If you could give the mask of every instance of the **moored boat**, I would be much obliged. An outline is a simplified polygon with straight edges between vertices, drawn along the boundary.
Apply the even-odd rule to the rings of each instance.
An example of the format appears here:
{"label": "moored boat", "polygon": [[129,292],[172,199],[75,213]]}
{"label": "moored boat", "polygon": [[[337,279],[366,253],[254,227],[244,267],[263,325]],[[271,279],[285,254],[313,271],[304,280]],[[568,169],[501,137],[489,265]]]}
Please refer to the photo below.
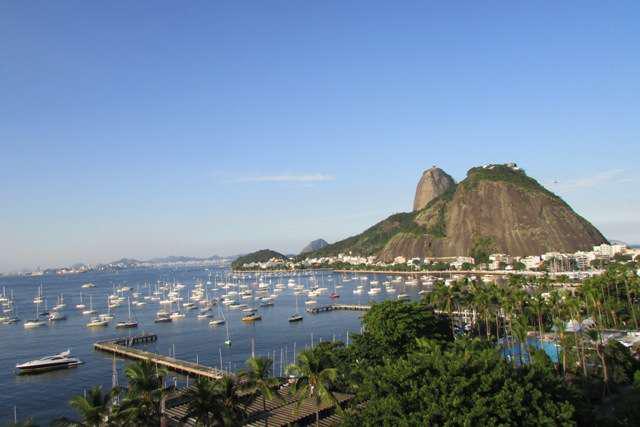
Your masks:
{"label": "moored boat", "polygon": [[70,350],[66,351],[56,355],[44,357],[39,359],[15,365],[20,373],[28,373],[43,372],[52,370],[70,368],[75,367],[82,363],[79,359],[71,356]]}

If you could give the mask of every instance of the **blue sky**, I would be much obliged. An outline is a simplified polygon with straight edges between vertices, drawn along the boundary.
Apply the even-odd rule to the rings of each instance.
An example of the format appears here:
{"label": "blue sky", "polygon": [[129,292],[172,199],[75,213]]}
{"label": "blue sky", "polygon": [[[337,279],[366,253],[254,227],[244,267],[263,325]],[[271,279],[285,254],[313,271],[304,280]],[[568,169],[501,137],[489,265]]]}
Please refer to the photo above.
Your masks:
{"label": "blue sky", "polygon": [[640,200],[638,162],[640,155],[640,4],[636,2],[343,2],[242,1],[162,2],[14,1],[0,4],[0,267],[0,271],[77,262],[106,262],[123,256],[141,258],[174,254],[187,255],[232,254],[267,247],[294,253],[315,237],[334,241],[357,232],[392,213],[410,209],[416,183],[422,171],[436,163],[460,181],[469,167],[488,162],[516,161],[612,238],[640,243]]}

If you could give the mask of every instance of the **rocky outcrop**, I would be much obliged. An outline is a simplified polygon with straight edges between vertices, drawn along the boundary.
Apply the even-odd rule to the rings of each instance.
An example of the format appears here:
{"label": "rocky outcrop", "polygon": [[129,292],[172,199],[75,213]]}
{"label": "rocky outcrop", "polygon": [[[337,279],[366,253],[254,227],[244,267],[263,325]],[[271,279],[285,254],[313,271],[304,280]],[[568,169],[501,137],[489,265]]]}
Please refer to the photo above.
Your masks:
{"label": "rocky outcrop", "polygon": [[311,252],[316,251],[325,247],[329,245],[328,244],[324,239],[316,239],[318,240],[314,240],[304,247],[300,253],[301,254],[303,254]]}
{"label": "rocky outcrop", "polygon": [[516,256],[537,255],[553,251],[569,253],[581,250],[590,250],[592,246],[607,242],[603,235],[591,224],[575,212],[559,197],[544,188],[515,165],[491,165],[472,169],[461,183],[428,202],[423,209],[409,213],[396,214],[371,227],[362,233],[328,246],[319,251],[323,255],[334,255],[338,253],[350,253],[360,255],[375,255],[387,262],[398,256],[418,257],[473,256],[474,249],[480,240],[489,245],[492,253],[505,253]]}
{"label": "rocky outcrop", "polygon": [[422,176],[418,183],[416,190],[413,207],[414,212],[420,210],[427,206],[429,202],[443,194],[448,190],[455,186],[455,182],[452,177],[441,169],[435,166],[423,172]]}

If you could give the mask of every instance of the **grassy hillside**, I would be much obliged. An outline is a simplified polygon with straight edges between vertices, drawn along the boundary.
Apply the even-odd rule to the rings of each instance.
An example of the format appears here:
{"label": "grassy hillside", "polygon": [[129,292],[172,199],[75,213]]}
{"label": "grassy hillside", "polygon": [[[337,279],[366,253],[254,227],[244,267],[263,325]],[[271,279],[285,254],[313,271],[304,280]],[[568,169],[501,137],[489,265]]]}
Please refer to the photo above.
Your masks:
{"label": "grassy hillside", "polygon": [[287,259],[286,256],[278,252],[268,249],[264,249],[240,257],[235,260],[232,264],[232,268],[237,268],[241,267],[245,264],[255,262],[264,262],[268,261],[273,258],[282,259]]}
{"label": "grassy hillside", "polygon": [[396,234],[401,232],[416,235],[421,235],[427,233],[428,229],[416,223],[414,220],[418,212],[413,212],[409,213],[399,213],[393,215],[371,227],[360,234],[346,239],[330,245],[317,251],[305,255],[314,257],[336,255],[339,253],[347,253],[350,251],[355,254],[364,256],[373,255],[382,250],[389,240]]}

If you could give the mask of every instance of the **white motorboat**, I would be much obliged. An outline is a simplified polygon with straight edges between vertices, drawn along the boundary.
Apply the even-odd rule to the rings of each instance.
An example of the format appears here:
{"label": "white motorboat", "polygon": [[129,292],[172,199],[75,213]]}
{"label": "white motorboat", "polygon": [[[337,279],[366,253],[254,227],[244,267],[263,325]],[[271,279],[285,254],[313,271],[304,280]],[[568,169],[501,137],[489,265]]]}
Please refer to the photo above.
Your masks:
{"label": "white motorboat", "polygon": [[63,313],[56,311],[54,311],[50,313],[48,317],[49,321],[58,321],[65,320],[68,318]]}
{"label": "white motorboat", "polygon": [[70,350],[66,351],[56,355],[44,357],[39,359],[15,365],[20,373],[28,373],[41,372],[75,367],[83,363],[78,359],[71,356]]}

